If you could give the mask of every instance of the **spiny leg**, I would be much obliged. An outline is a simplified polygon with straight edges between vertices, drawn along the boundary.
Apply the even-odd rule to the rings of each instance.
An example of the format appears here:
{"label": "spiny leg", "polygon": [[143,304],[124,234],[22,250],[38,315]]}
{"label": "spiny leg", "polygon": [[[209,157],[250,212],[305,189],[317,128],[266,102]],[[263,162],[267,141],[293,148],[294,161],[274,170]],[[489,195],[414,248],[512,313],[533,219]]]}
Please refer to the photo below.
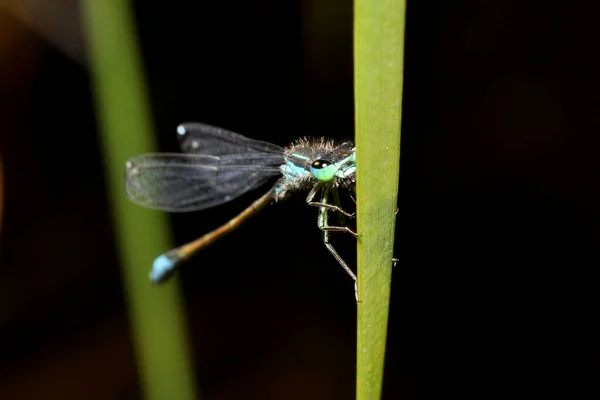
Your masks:
{"label": "spiny leg", "polygon": [[332,226],[321,227],[322,232],[323,231],[336,232],[343,232],[348,233],[355,237],[358,237],[358,234],[349,228],[348,227]]}
{"label": "spiny leg", "polygon": [[355,213],[349,213],[345,211],[341,208],[337,206],[329,205],[325,203],[317,202],[308,202],[307,204],[309,205],[332,210],[340,213],[346,216],[346,217],[353,218],[355,217]]}
{"label": "spiny leg", "polygon": [[[330,227],[328,224],[328,207],[320,207],[318,217],[318,226],[322,231],[324,244],[329,251],[343,268],[345,269],[348,274],[354,281],[355,300],[359,302],[357,284],[357,278],[353,271],[349,268],[345,262],[329,242],[329,231],[346,231],[345,229],[357,235],[346,227]],[[328,187],[324,187],[323,191],[322,200],[323,204],[327,204]]]}
{"label": "spiny leg", "polygon": [[[337,189],[334,187],[324,186],[322,194],[322,203],[312,203],[315,204],[321,204],[324,206],[320,207],[320,213],[324,211],[325,215],[324,217],[326,222],[325,224],[320,224],[319,226],[322,231],[337,232],[343,232],[348,233],[356,238],[359,235],[351,229],[346,226],[328,226],[328,217],[327,210],[331,210],[334,206],[336,208],[333,210],[341,209],[339,197]],[[333,198],[334,204],[329,204],[328,199],[330,192]],[[345,220],[343,219],[343,215],[338,214],[339,219],[341,224],[345,224]]]}
{"label": "spiny leg", "polygon": [[340,213],[350,218],[354,218],[355,213],[349,213],[345,211],[340,207],[336,205],[328,204],[324,201],[318,202],[314,202],[312,201],[318,191],[322,189],[327,191],[327,187],[322,183],[317,183],[309,193],[306,199],[306,201],[309,206],[314,206],[329,209]]}

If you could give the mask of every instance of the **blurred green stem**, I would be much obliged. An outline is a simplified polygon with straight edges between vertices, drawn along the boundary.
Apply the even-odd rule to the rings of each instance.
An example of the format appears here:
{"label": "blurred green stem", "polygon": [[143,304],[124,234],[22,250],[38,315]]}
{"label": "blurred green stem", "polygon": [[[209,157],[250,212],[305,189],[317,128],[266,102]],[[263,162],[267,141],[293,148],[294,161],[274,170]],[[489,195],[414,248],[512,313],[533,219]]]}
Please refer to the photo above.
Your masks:
{"label": "blurred green stem", "polygon": [[169,247],[168,223],[165,214],[144,209],[129,202],[124,192],[124,165],[126,160],[136,154],[155,150],[152,125],[140,58],[135,37],[135,23],[131,13],[130,2],[121,0],[84,0],[82,4],[84,27],[89,51],[90,71],[92,75],[109,191],[123,270],[123,276],[133,333],[133,339],[144,397],[150,399],[192,400],[196,398],[184,317],[175,279],[170,283],[160,287],[152,287],[147,277],[154,256]]}
{"label": "blurred green stem", "polygon": [[406,4],[404,0],[355,0],[354,11],[355,110],[357,158],[357,227],[359,235],[358,246],[358,288],[359,294],[357,330],[357,399],[363,400],[380,399],[383,379],[392,266],[400,157],[400,133],[405,16]]}

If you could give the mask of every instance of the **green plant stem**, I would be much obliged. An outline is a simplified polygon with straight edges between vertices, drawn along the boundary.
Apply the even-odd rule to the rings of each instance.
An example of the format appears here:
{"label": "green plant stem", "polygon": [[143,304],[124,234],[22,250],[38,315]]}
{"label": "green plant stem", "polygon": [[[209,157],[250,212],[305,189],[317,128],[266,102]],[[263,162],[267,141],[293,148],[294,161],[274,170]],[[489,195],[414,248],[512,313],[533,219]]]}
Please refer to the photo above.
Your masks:
{"label": "green plant stem", "polygon": [[134,155],[155,149],[152,126],[140,59],[135,37],[135,24],[131,14],[130,1],[118,0],[86,0],[82,2],[84,29],[89,47],[90,65],[94,86],[108,185],[123,269],[123,274],[135,348],[144,398],[155,399],[191,400],[196,398],[187,337],[181,303],[175,282],[159,287],[152,287],[147,277],[154,256],[169,247],[168,222],[165,214],[144,209],[129,202],[124,192],[124,166],[127,159]]}
{"label": "green plant stem", "polygon": [[356,398],[362,400],[380,399],[381,395],[385,354],[393,253],[400,157],[400,132],[405,15],[406,5],[405,0],[355,0],[354,11],[355,112],[357,157],[357,227],[359,235],[358,244],[358,290],[359,296],[357,330],[357,387]]}

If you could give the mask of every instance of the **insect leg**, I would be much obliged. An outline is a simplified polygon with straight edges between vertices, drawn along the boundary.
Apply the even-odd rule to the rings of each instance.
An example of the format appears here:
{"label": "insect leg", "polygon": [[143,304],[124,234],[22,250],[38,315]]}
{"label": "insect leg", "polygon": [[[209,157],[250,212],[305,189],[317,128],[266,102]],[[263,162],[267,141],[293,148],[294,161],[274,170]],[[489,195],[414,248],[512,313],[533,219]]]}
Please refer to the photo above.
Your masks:
{"label": "insect leg", "polygon": [[340,213],[350,218],[354,218],[355,213],[349,213],[345,211],[340,207],[335,205],[329,204],[323,201],[317,202],[312,201],[318,191],[322,189],[327,190],[325,185],[319,182],[313,188],[309,193],[306,199],[307,204],[310,206],[315,206],[321,208],[329,209]]}
{"label": "insect leg", "polygon": [[[329,227],[328,222],[328,207],[320,207],[318,217],[318,225],[322,232],[323,236],[323,241],[326,247],[338,262],[345,270],[348,274],[354,281],[355,296],[357,303],[358,301],[357,278],[353,271],[349,267],[329,242],[329,233],[332,229],[330,228],[343,228],[341,227]],[[328,187],[323,188],[322,203],[327,204]]]}
{"label": "insect leg", "polygon": [[[338,192],[336,188],[330,187],[332,188],[327,188],[323,190],[324,199],[321,204],[337,206],[339,208],[340,203],[339,200]],[[358,237],[358,234],[346,226],[329,226],[328,225],[320,228],[324,231],[335,232],[343,232],[348,233],[354,237]],[[335,204],[330,204],[328,201],[329,194],[332,194],[333,199]],[[340,223],[343,225],[346,223],[343,219],[343,215],[339,214],[338,215],[340,218]]]}
{"label": "insect leg", "polygon": [[[331,204],[340,208],[342,208],[339,195],[338,189],[334,186],[333,185],[330,189],[329,193],[331,194]],[[338,221],[338,222],[341,226],[345,226],[347,225],[346,220],[344,214],[340,213],[336,213]]]}

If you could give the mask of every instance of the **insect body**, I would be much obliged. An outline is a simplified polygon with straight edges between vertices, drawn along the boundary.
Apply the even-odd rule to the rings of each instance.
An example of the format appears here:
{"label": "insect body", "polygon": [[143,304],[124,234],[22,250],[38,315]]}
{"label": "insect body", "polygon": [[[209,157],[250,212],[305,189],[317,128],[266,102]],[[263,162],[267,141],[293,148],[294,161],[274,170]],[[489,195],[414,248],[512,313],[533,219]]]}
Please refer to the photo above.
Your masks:
{"label": "insect body", "polygon": [[[323,139],[300,139],[285,148],[266,142],[254,140],[220,128],[198,123],[183,123],[177,129],[182,153],[150,153],[139,155],[127,161],[125,170],[126,192],[132,201],[146,207],[172,212],[186,212],[202,210],[222,204],[264,184],[270,179],[280,176],[270,190],[235,217],[220,227],[191,242],[159,256],[154,262],[150,275],[151,282],[162,283],[175,271],[177,266],[197,251],[236,228],[247,219],[270,203],[283,200],[292,193],[309,190],[306,200],[308,205],[318,207],[318,223],[326,247],[356,283],[356,276],[329,242],[329,231],[345,232],[357,236],[351,229],[345,226],[328,226],[328,210],[349,217],[355,216],[340,208],[337,192],[338,188],[355,189],[356,149],[351,141],[336,145],[331,141]],[[314,201],[319,193],[319,201]]]}

